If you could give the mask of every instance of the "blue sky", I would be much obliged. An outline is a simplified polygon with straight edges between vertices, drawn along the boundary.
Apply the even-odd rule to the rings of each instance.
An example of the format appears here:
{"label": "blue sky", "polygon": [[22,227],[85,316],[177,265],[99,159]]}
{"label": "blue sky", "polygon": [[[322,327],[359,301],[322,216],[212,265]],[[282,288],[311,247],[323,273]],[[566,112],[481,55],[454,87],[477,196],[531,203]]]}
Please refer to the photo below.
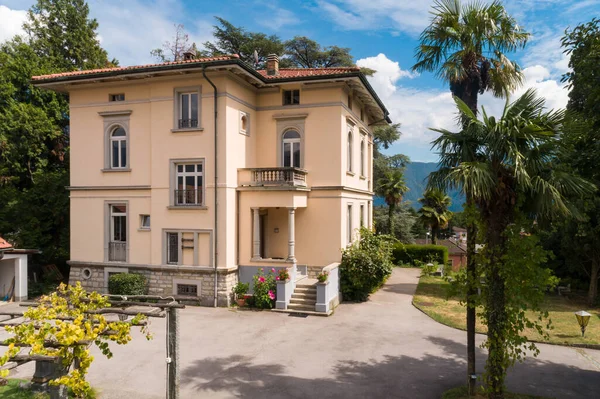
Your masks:
{"label": "blue sky", "polygon": [[[111,56],[117,58],[123,66],[153,62],[148,52],[173,36],[174,24],[183,22],[193,41],[200,43],[210,39],[215,16],[223,17],[237,26],[243,26],[249,30],[279,35],[283,40],[298,35],[307,36],[323,44],[350,47],[358,65],[370,67],[378,71],[370,80],[390,111],[393,120],[402,124],[403,136],[388,152],[408,154],[414,161],[434,161],[438,158],[430,149],[430,142],[436,135],[427,128],[434,127],[454,128],[454,106],[447,87],[430,74],[410,74],[419,33],[427,26],[432,2],[427,0],[310,0],[306,1],[256,0],[89,0],[91,15],[98,19],[100,40]],[[561,52],[560,39],[565,29],[600,15],[600,0],[508,0],[503,2],[507,9],[533,36],[526,49],[513,55],[524,69],[526,79],[524,87],[513,95],[517,95],[527,88],[534,87],[545,97],[549,108],[565,107],[568,98],[566,90],[560,82],[560,76],[568,70],[568,60]],[[25,17],[25,10],[33,4],[34,0],[0,0],[0,42],[21,32],[20,26]],[[479,102],[493,113],[499,112],[504,102],[485,94]]]}

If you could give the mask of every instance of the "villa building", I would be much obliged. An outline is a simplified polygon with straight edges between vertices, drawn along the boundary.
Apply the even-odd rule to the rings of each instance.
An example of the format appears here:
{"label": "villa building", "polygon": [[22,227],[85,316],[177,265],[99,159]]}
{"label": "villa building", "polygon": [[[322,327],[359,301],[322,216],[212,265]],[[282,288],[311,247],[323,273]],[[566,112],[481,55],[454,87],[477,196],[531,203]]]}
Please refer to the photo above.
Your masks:
{"label": "villa building", "polygon": [[85,288],[104,291],[111,273],[142,273],[148,277],[150,294],[196,297],[204,306],[228,305],[232,288],[238,280],[250,281],[258,268],[288,268],[293,280],[283,299],[277,298],[277,307],[288,308],[296,281],[330,267],[332,288],[327,288],[327,307],[337,296],[337,266],[342,251],[356,236],[359,226],[372,226],[373,183],[372,178],[373,126],[389,123],[388,112],[358,68],[280,69],[277,56],[269,56],[266,70],[255,70],[235,56],[195,59],[188,53],[185,60],[160,64],[71,72],[32,77],[36,86],[70,94],[70,142],[71,282],[80,281]]}

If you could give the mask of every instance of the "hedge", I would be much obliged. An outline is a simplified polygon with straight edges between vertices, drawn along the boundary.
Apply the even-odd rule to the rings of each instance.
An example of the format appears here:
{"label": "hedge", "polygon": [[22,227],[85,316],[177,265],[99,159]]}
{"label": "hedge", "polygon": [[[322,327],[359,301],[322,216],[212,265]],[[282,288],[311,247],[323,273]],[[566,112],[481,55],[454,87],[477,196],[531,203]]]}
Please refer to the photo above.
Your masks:
{"label": "hedge", "polygon": [[109,277],[108,286],[109,293],[115,295],[146,295],[148,290],[147,284],[147,280],[142,274],[128,273],[117,273],[119,274],[114,274]]}
{"label": "hedge", "polygon": [[445,246],[433,245],[397,244],[393,251],[393,260],[395,265],[406,264],[410,264],[414,265],[416,260],[424,263],[435,262],[443,264],[447,264],[448,260],[448,250]]}

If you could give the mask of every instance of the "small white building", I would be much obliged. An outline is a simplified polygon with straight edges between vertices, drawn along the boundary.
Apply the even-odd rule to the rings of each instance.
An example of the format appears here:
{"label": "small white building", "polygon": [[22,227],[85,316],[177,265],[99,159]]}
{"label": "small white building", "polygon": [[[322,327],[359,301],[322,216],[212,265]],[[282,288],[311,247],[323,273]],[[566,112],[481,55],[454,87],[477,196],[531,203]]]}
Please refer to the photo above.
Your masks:
{"label": "small white building", "polygon": [[0,301],[7,301],[11,300],[18,301],[22,301],[27,300],[28,286],[28,254],[32,253],[37,251],[16,249],[4,239],[0,236]]}

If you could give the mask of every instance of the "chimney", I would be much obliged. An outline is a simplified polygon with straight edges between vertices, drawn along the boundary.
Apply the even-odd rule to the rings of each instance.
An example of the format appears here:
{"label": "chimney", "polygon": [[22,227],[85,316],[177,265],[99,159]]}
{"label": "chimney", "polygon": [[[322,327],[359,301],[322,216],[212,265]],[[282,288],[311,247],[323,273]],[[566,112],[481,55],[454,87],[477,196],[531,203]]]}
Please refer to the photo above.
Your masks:
{"label": "chimney", "polygon": [[187,51],[183,53],[183,60],[186,61],[192,60],[195,59],[195,53],[191,51]]}
{"label": "chimney", "polygon": [[277,55],[275,54],[269,54],[267,58],[267,75],[273,76],[275,75],[279,75],[279,59]]}

